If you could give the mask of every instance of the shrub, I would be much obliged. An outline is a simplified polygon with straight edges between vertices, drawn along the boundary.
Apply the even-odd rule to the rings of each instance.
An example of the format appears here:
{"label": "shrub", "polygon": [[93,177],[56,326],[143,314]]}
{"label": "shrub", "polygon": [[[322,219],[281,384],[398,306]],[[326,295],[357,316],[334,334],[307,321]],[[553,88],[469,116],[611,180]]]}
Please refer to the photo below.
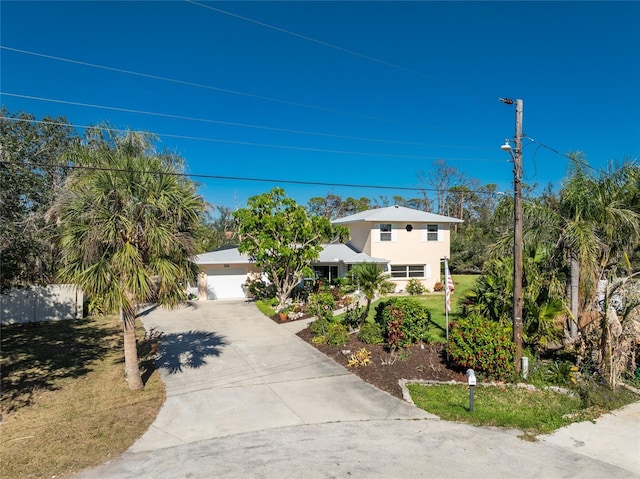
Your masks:
{"label": "shrub", "polygon": [[363,342],[367,344],[382,344],[384,341],[383,331],[379,324],[375,323],[369,323],[365,322],[360,328],[360,330],[358,334],[358,338]]}
{"label": "shrub", "polygon": [[349,338],[348,337],[348,331],[347,327],[342,324],[337,322],[333,322],[328,324],[326,338],[327,336],[327,343],[334,346],[347,343]]}
{"label": "shrub", "polygon": [[310,326],[310,330],[314,336],[323,336],[327,334],[329,324],[329,320],[323,318],[319,318],[312,322]]}
{"label": "shrub", "polygon": [[406,287],[406,291],[411,295],[420,295],[424,293],[426,289],[420,281],[415,278],[411,278],[408,282]]}
{"label": "shrub", "polygon": [[333,286],[330,286],[329,291],[332,296],[334,300],[334,302],[340,301],[342,299],[343,295],[340,287],[331,285]]}
{"label": "shrub", "polygon": [[511,337],[511,325],[506,326],[498,322],[488,320],[474,313],[468,317],[457,321],[449,334],[449,354],[455,363],[464,368],[469,368],[486,373],[491,378],[503,378],[513,374],[515,347]]}
{"label": "shrub", "polygon": [[333,317],[333,311],[335,307],[335,302],[332,294],[328,292],[316,293],[309,295],[308,304],[309,313],[319,319],[322,318],[329,320]]}
{"label": "shrub", "polygon": [[89,302],[87,310],[88,311],[88,315],[93,316],[100,315],[104,315],[105,310],[104,305],[104,297],[97,295],[96,296],[92,296]]}
{"label": "shrub", "polygon": [[545,379],[553,384],[564,386],[569,386],[577,384],[576,375],[578,368],[569,362],[563,361],[555,361],[549,365],[549,366],[545,372]]}
{"label": "shrub", "polygon": [[389,321],[401,319],[403,324],[401,325],[403,336],[399,344],[402,348],[420,341],[427,341],[429,336],[429,325],[431,316],[429,311],[415,299],[405,298],[392,298],[377,305],[375,320],[382,328],[384,337],[388,337],[388,325]]}
{"label": "shrub", "polygon": [[364,312],[364,306],[360,306],[356,303],[349,303],[345,312],[343,323],[348,327],[352,329],[356,329],[362,320],[362,316]]}
{"label": "shrub", "polygon": [[356,352],[357,353],[352,354],[348,362],[348,367],[353,367],[366,366],[370,364],[371,360],[371,352],[364,348],[362,348]]}
{"label": "shrub", "polygon": [[259,278],[248,283],[248,289],[250,293],[255,299],[259,300],[266,299],[270,299],[275,297],[275,287],[272,283],[268,284]]}

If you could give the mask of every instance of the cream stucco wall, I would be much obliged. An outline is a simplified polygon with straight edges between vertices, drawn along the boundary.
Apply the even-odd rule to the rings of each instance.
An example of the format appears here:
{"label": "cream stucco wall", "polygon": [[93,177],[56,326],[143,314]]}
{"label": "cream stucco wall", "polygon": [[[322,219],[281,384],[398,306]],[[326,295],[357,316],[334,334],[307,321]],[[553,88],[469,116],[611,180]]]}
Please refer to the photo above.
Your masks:
{"label": "cream stucco wall", "polygon": [[[418,278],[424,286],[432,290],[436,282],[440,281],[441,258],[450,256],[450,224],[439,224],[438,241],[426,241],[426,234],[424,230],[426,223],[412,223],[413,231],[407,231],[405,223],[393,224],[392,241],[379,241],[379,232],[377,224],[367,223],[360,223],[349,226],[351,230],[352,245],[373,257],[388,259],[391,265],[429,265],[425,274],[429,277]],[[409,279],[390,278],[396,285],[396,291],[404,290]]]}
{"label": "cream stucco wall", "polygon": [[350,235],[348,243],[358,250],[371,256],[371,233],[372,223],[355,223],[353,224],[348,224]]}

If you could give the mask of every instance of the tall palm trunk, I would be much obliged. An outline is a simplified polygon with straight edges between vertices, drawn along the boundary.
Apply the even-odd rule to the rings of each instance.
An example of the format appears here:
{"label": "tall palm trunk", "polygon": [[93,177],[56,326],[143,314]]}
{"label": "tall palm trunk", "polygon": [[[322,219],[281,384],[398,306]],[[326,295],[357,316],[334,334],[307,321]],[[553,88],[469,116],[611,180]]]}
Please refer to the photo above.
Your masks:
{"label": "tall palm trunk", "polygon": [[570,271],[571,293],[570,297],[571,301],[571,312],[570,335],[572,340],[577,338],[577,328],[579,309],[579,279],[580,267],[576,251],[570,251]]}
{"label": "tall palm trunk", "polygon": [[124,350],[125,372],[127,383],[130,390],[139,390],[144,387],[139,368],[135,330],[135,314],[133,310],[129,308],[124,309],[120,307],[120,316],[123,327]]}

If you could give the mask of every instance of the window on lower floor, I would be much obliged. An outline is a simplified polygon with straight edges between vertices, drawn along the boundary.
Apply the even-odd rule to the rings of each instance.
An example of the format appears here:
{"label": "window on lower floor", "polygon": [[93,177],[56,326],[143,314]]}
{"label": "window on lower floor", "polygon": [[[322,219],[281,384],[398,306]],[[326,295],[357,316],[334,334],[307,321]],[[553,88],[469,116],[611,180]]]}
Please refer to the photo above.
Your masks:
{"label": "window on lower floor", "polygon": [[391,265],[391,278],[425,278],[425,265]]}

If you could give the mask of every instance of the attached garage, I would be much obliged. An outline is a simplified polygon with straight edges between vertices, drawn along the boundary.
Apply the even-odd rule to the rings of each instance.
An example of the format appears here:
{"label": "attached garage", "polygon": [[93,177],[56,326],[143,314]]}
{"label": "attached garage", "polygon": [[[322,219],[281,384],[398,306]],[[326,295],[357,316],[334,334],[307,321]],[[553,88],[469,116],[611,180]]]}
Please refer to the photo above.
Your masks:
{"label": "attached garage", "polygon": [[230,299],[241,299],[245,298],[245,284],[247,280],[247,273],[246,268],[221,268],[211,268],[206,270],[207,278],[207,300]]}

